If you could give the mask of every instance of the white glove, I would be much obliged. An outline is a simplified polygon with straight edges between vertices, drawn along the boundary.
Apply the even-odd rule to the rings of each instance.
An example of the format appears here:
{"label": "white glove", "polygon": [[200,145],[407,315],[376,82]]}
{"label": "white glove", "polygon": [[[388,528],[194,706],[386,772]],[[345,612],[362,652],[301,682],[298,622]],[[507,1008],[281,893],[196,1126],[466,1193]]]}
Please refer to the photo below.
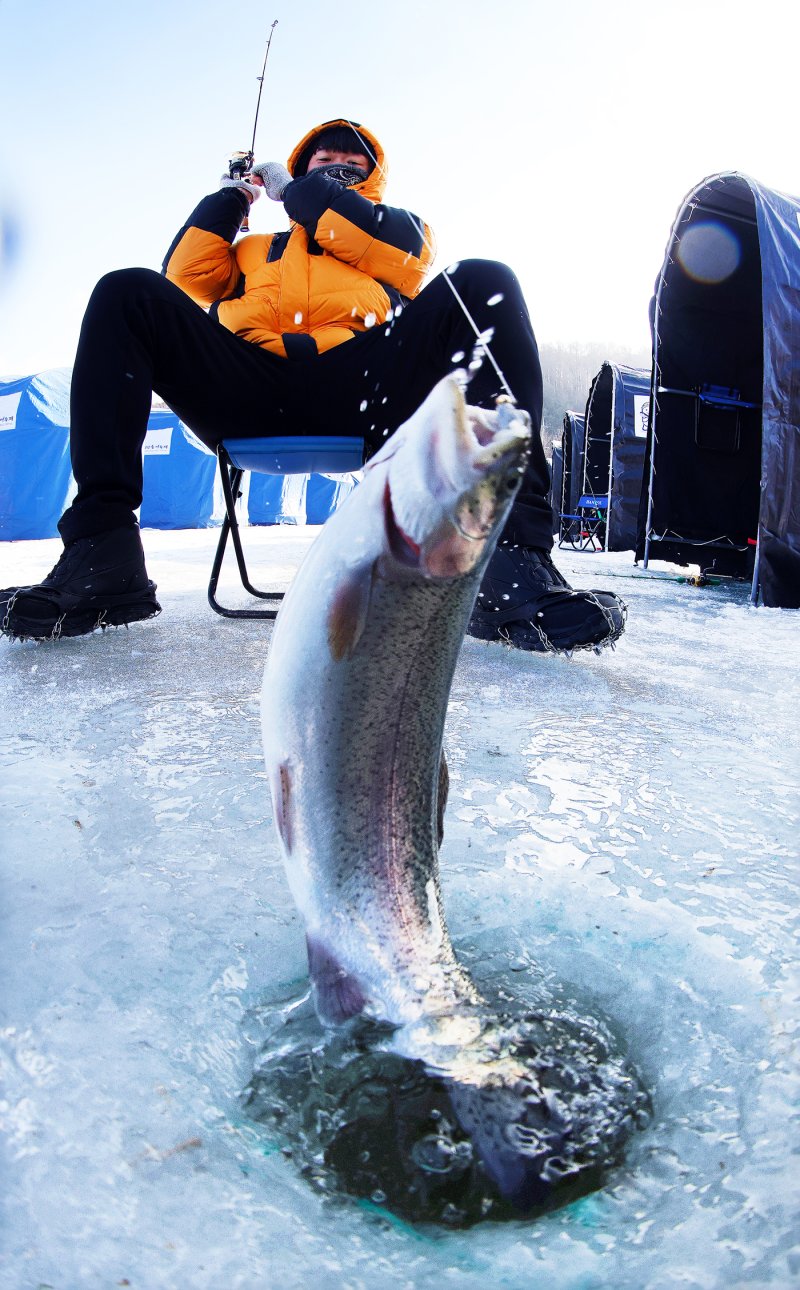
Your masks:
{"label": "white glove", "polygon": [[233,179],[225,173],[220,180],[220,190],[229,187],[236,187],[246,192],[251,203],[256,200],[260,195],[261,189],[259,185],[249,183],[243,179],[239,180]]}
{"label": "white glove", "polygon": [[285,189],[292,180],[292,176],[288,170],[282,163],[274,162],[266,162],[252,167],[252,174],[257,175],[261,178],[266,194],[274,201],[282,201]]}

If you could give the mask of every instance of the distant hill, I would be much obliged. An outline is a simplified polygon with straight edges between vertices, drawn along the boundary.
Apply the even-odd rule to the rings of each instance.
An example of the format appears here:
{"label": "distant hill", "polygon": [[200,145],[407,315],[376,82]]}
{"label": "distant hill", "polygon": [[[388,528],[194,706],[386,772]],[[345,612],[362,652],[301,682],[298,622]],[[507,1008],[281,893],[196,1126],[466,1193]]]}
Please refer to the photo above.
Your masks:
{"label": "distant hill", "polygon": [[605,361],[620,363],[630,367],[650,370],[651,356],[649,351],[638,351],[609,342],[554,344],[545,342],[539,345],[543,372],[544,394],[542,437],[547,457],[551,456],[552,440],[560,440],[564,414],[568,410],[584,413],[591,382]]}

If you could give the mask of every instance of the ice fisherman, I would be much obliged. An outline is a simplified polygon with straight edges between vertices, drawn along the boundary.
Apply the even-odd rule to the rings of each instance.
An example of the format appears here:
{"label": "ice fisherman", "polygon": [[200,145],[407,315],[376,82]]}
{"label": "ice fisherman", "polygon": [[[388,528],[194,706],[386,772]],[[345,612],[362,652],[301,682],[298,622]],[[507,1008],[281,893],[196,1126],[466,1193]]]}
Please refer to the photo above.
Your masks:
{"label": "ice fisherman", "polygon": [[[58,523],[65,550],[41,584],[0,591],[0,631],[13,638],[54,639],[147,619],[161,611],[148,575],[135,512],[142,502],[142,452],[153,391],[213,450],[227,435],[364,435],[369,456],[416,410],[439,379],[456,369],[469,369],[468,402],[490,408],[505,390],[497,368],[536,429],[541,425],[542,379],[536,340],[517,278],[503,263],[481,259],[463,260],[422,287],[434,256],[433,235],[417,215],[382,203],[388,173],[383,148],[369,128],[340,117],[306,132],[287,162],[259,164],[241,180],[223,177],[219,190],[201,199],[169,248],[161,274],[141,267],[112,272],[99,280],[85,312],[72,376],[70,448],[77,495]],[[552,529],[548,468],[539,435],[534,433],[532,455],[514,508],[484,578],[468,630],[474,636],[537,651],[595,648],[614,641],[625,627],[626,605],[608,592],[572,590],[551,561]],[[236,237],[251,203],[263,194],[283,206],[292,223],[289,231]],[[476,338],[476,327],[495,360],[489,362]]]}

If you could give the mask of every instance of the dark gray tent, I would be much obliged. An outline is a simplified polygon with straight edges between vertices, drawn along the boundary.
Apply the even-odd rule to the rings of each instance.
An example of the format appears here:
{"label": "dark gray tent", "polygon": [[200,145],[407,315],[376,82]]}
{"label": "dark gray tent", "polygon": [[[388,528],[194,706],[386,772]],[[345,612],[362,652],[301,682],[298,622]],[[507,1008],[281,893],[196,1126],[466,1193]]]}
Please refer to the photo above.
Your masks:
{"label": "dark gray tent", "polygon": [[552,448],[551,469],[551,483],[549,497],[553,513],[553,532],[558,532],[560,523],[561,501],[563,482],[563,445],[554,443]]}
{"label": "dark gray tent", "polygon": [[771,606],[800,607],[800,211],[800,200],[771,190],[736,172],[707,177],[686,196],[673,225],[651,308],[654,395],[647,445],[646,483],[640,508],[636,558],[659,558],[753,580],[753,598]]}
{"label": "dark gray tent", "polygon": [[633,550],[636,545],[638,515],[646,448],[651,378],[651,372],[605,361],[591,384],[585,415],[585,443],[582,494],[605,508],[606,521],[602,529],[602,546],[607,551]]}
{"label": "dark gray tent", "polygon": [[575,517],[582,489],[585,421],[584,416],[573,411],[567,411],[564,416],[562,434],[562,459],[561,463],[562,477],[559,535],[560,541],[572,541],[575,533],[575,520],[567,517]]}

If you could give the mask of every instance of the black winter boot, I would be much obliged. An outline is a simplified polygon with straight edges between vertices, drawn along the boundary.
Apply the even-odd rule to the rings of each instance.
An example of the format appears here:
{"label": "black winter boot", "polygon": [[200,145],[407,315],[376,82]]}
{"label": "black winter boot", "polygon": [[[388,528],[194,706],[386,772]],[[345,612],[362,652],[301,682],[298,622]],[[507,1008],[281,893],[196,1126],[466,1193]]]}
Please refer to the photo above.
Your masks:
{"label": "black winter boot", "polygon": [[16,587],[0,591],[0,633],[19,639],[54,639],[83,635],[96,629],[122,625],[156,616],[161,608],[155,597],[156,585],[148,579],[138,527],[126,527],[75,540],[66,545],[56,565],[42,583],[28,587]]}
{"label": "black winter boot", "polygon": [[597,650],[616,641],[624,629],[628,609],[620,598],[606,591],[574,591],[555,567],[547,550],[500,544],[489,562],[468,627],[468,634],[483,640],[503,641],[519,648],[539,652],[567,652],[589,648]]}

